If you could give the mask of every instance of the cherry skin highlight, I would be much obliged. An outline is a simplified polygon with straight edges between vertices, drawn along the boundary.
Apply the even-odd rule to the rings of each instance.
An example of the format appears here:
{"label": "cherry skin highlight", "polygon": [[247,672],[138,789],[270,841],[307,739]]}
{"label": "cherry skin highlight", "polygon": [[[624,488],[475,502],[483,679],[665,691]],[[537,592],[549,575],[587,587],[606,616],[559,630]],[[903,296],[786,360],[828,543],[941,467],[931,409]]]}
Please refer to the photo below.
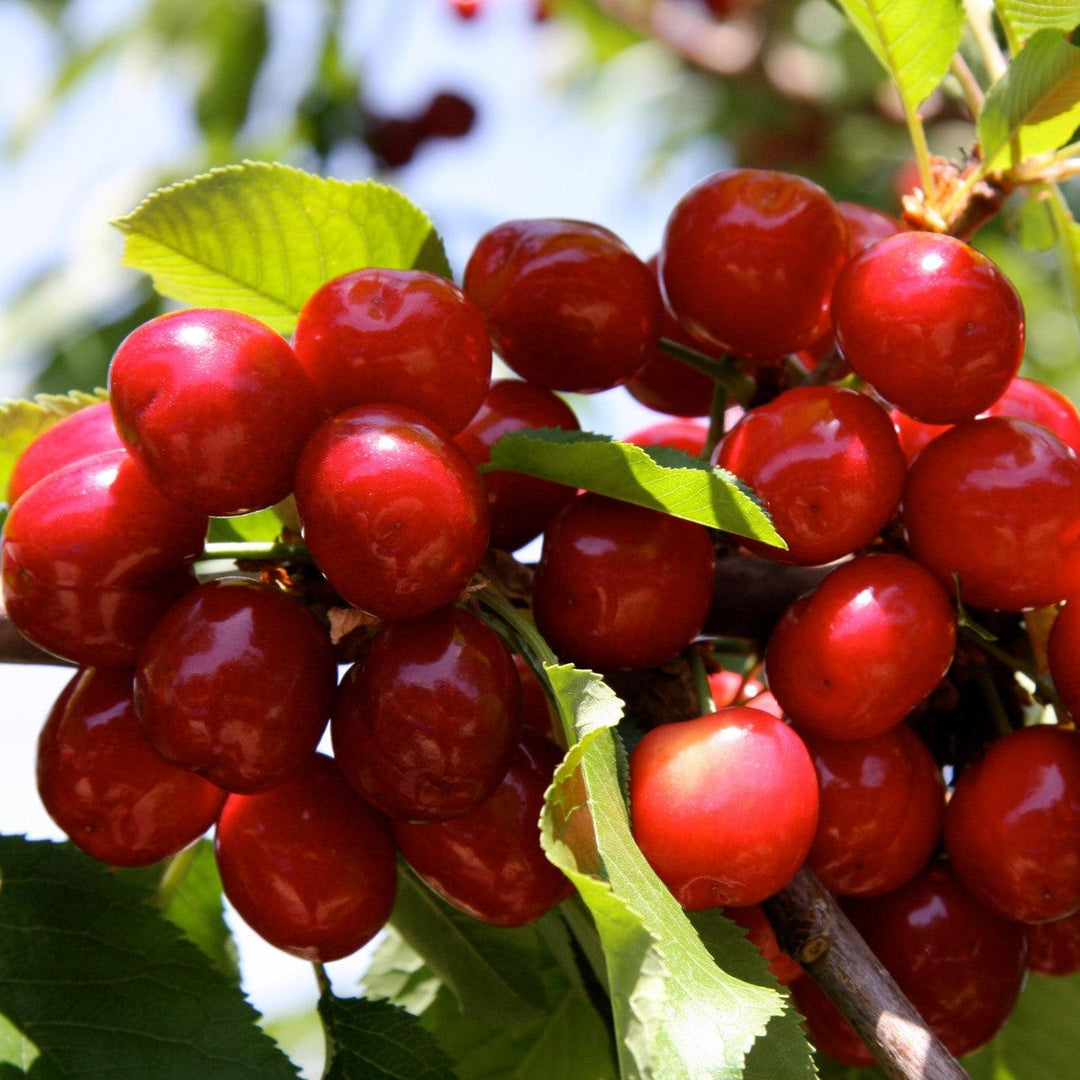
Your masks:
{"label": "cherry skin highlight", "polygon": [[1065,605],[1057,615],[1051,628],[1047,645],[1047,658],[1050,672],[1060,701],[1074,721],[1080,719],[1080,596]]}

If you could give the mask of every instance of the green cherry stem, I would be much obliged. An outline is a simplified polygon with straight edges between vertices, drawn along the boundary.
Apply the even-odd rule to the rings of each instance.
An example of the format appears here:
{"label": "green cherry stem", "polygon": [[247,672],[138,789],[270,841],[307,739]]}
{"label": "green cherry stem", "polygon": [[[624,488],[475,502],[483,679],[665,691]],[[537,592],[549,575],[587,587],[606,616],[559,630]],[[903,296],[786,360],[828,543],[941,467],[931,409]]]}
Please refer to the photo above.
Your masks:
{"label": "green cherry stem", "polygon": [[160,909],[165,909],[172,900],[181,886],[186,875],[193,865],[197,849],[197,845],[192,844],[174,855],[168,861],[158,885],[151,899],[151,903]]}
{"label": "green cherry stem", "polygon": [[718,360],[694,349],[668,338],[661,338],[657,345],[662,351],[715,380],[724,388],[732,401],[745,405],[751,398],[756,387],[756,381],[737,370],[732,359],[728,357]]}

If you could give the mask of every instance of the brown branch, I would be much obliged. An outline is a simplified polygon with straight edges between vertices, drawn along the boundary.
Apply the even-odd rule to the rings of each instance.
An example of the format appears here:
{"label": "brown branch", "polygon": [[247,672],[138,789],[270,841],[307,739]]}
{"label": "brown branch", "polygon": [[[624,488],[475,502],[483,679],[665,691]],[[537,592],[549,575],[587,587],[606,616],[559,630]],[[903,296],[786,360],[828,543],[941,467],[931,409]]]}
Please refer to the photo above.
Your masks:
{"label": "brown branch", "polygon": [[828,893],[809,870],[803,869],[782,892],[762,903],[783,948],[803,965],[856,1031],[888,1076],[902,1080],[965,1080],[968,1075],[922,1019]]}

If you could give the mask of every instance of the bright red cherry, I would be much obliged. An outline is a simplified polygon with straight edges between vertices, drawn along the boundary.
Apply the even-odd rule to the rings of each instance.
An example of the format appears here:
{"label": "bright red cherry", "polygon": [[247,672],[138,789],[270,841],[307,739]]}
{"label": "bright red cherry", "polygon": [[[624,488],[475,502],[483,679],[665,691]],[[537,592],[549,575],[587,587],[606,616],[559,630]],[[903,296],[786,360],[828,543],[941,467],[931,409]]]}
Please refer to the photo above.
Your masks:
{"label": "bright red cherry", "polygon": [[423,271],[366,268],[337,277],[318,288],[302,307],[292,341],[296,355],[317,391],[327,415],[355,406],[379,403],[403,404],[433,419],[452,435],[466,426],[484,399],[491,373],[491,351],[486,324],[478,308],[451,280]]}
{"label": "bright red cherry", "polygon": [[308,549],[332,586],[351,604],[384,619],[416,618],[456,601],[486,552],[488,536],[487,501],[480,478],[462,451],[431,421],[407,407],[372,405],[349,409],[323,423],[307,444],[296,472],[296,499]]}
{"label": "bright red cherry", "polygon": [[350,955],[370,940],[389,919],[396,893],[396,859],[389,822],[353,792],[330,758],[316,753],[284,783],[268,791],[251,795],[233,794],[227,798],[217,823],[215,847],[224,893],[247,924],[272,945],[303,959],[324,962]]}
{"label": "bright red cherry", "polygon": [[902,724],[870,739],[833,741],[803,735],[818,776],[820,791],[820,822],[806,863],[827,889],[838,895],[874,896],[889,892],[913,878],[927,863],[940,837],[945,811],[945,789],[942,775],[929,751],[912,730]]}
{"label": "bright red cherry", "polygon": [[1027,931],[1028,945],[1028,969],[1041,975],[1058,977],[1073,974],[1080,971],[1080,910],[1072,915],[1061,919],[1029,926]]}
{"label": "bright red cherry", "polygon": [[152,318],[128,335],[114,354],[109,371],[110,398],[117,428],[130,451],[168,495],[209,515],[234,515],[269,507],[291,493],[294,468],[304,443],[321,418],[313,390],[290,345],[271,328],[248,315],[225,309],[189,309]]}
{"label": "bright red cherry", "polygon": [[496,926],[521,926],[537,919],[574,892],[570,881],[547,859],[540,844],[538,825],[544,794],[561,759],[557,746],[533,731],[525,730],[507,771],[494,793],[473,810],[450,821],[434,823],[394,823],[394,836],[403,857],[426,884],[453,906],[480,920]]}
{"label": "bright red cherry", "polygon": [[469,259],[464,276],[465,290],[485,315],[495,350],[516,373],[531,383],[554,390],[593,392],[611,388],[632,377],[652,354],[661,332],[662,303],[657,283],[647,266],[611,231],[591,223],[554,219],[528,219],[505,222],[482,236]]}
{"label": "bright red cherry", "polygon": [[876,554],[857,557],[831,571],[816,589],[795,601],[776,626],[766,649],[766,668],[769,687],[798,730],[829,739],[865,739],[890,729],[935,689],[952,662],[956,638],[956,615],[948,594],[928,570],[901,555]]}
{"label": "bright red cherry", "polygon": [[331,714],[337,680],[336,664],[328,632],[300,603],[273,587],[249,579],[235,578],[210,581],[191,591],[164,614],[141,649],[135,675],[135,699],[139,717],[153,746],[168,761],[197,772],[228,791],[257,792],[280,784],[313,753]]}
{"label": "bright red cherry", "polygon": [[693,720],[664,724],[648,732],[630,755],[630,804],[634,837],[654,870],[684,908],[756,904],[785,886],[804,862],[816,830],[818,815],[818,781],[805,745],[789,726],[759,709],[732,707]]}
{"label": "bright red cherry", "polygon": [[928,423],[954,423],[974,417],[996,401],[1016,374],[1024,347],[1024,310],[1015,288],[992,261],[966,243],[950,236],[912,230],[881,240],[852,260],[838,280],[832,296],[832,315],[839,347],[852,368],[885,398],[910,416]]}
{"label": "bright red cherry", "polygon": [[227,794],[201,777],[166,762],[155,753],[142,730],[134,709],[131,671],[83,668],[74,675],[55,702],[39,738],[37,754],[37,785],[43,804],[51,816],[78,847],[99,860],[118,866],[149,865],[176,853],[202,835],[214,822]]}
{"label": "bright red cherry", "polygon": [[1047,656],[1050,672],[1060,701],[1074,721],[1080,720],[1080,595],[1062,607],[1051,628],[1047,645]]}
{"label": "bright red cherry", "polygon": [[[494,380],[476,414],[453,439],[475,466],[489,462],[491,448],[502,435],[525,429],[558,428],[564,430],[579,430],[580,425],[572,409],[553,392],[520,380]],[[557,511],[575,495],[575,488],[508,470],[494,470],[484,474],[490,520],[490,546],[510,551],[517,550],[540,534]]]}
{"label": "bright red cherry", "polygon": [[952,590],[954,573],[958,574],[962,601],[975,607],[1015,611],[1057,603],[1080,588],[1080,460],[1057,436],[1030,421],[993,417],[964,422],[930,442],[911,465],[903,496],[903,518],[912,555]]}
{"label": "bright red cherry", "polygon": [[1042,425],[1052,431],[1068,446],[1080,455],[1080,415],[1074,405],[1064,394],[1052,387],[1034,380],[1017,376],[1011,380],[1001,397],[986,410],[987,415],[1010,417],[1029,420]]}
{"label": "bright red cherry", "polygon": [[756,904],[743,907],[724,907],[723,914],[745,929],[749,940],[754,944],[767,962],[771,973],[783,985],[790,985],[804,974],[804,970],[798,962],[781,950],[774,930],[761,906]]}
{"label": "bright red cherry", "polygon": [[888,412],[897,432],[903,451],[909,464],[923,447],[939,435],[951,428],[952,424],[929,424],[912,418],[898,409],[894,408]]}
{"label": "bright red cherry", "polygon": [[748,484],[761,499],[789,548],[785,551],[748,541],[747,546],[757,553],[777,561],[807,565],[827,563],[867,545],[888,522],[897,509],[906,471],[904,455],[886,412],[871,398],[852,390],[830,386],[810,386],[786,390],[769,403],[750,410],[725,437],[714,454],[714,461]]}
{"label": "bright red cherry", "polygon": [[708,434],[708,430],[706,426],[692,419],[685,418],[659,422],[638,430],[626,436],[622,441],[643,447],[658,446],[666,446],[681,450],[695,457],[701,455],[704,449]]}
{"label": "bright red cherry", "polygon": [[560,659],[600,670],[650,668],[671,659],[700,633],[711,604],[715,558],[711,539],[705,526],[624,502],[588,493],[578,496],[555,517],[545,534],[541,558],[534,581],[534,615],[539,629]]}
{"label": "bright red cherry", "polygon": [[828,329],[828,304],[833,285],[847,256],[847,228],[835,203],[824,190],[804,178],[770,170],[737,169],[714,174],[697,184],[677,204],[668,221],[659,258],[660,276],[668,305],[686,331],[727,352],[754,359],[769,359],[810,346]]}
{"label": "bright red cherry", "polygon": [[331,729],[335,758],[346,779],[366,799],[393,819],[437,821],[459,816],[489,797],[502,778],[521,731],[521,686],[510,652],[499,636],[472,613],[451,606],[422,618],[380,625],[362,659],[344,676],[334,709]]}
{"label": "bright red cherry", "polygon": [[903,227],[899,221],[883,212],[856,202],[840,200],[836,204],[847,226],[848,232],[848,249],[850,259],[877,242],[902,231]]}
{"label": "bright red cherry", "polygon": [[959,779],[945,816],[945,846],[958,877],[978,900],[1005,918],[1028,922],[1041,922],[1065,917],[1080,909],[1080,731],[1043,725],[1017,730],[995,741],[981,762],[967,770]]}

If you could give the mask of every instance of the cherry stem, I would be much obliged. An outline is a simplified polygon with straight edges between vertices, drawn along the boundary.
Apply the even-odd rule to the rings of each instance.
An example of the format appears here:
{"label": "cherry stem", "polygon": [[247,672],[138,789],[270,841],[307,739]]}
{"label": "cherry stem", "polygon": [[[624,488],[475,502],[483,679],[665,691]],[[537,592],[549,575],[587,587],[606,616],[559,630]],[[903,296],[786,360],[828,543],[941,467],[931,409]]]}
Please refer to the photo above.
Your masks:
{"label": "cherry stem", "polygon": [[327,995],[332,995],[332,989],[330,980],[322,963],[313,961],[312,966],[313,971],[320,996]]}
{"label": "cherry stem", "polygon": [[181,886],[186,875],[193,864],[197,850],[195,845],[191,845],[174,855],[169,859],[156,890],[151,899],[151,903],[156,907],[163,909],[169,905]]}
{"label": "cherry stem", "polygon": [[726,411],[728,404],[728,392],[722,383],[716,382],[711,403],[709,425],[704,445],[700,456],[702,460],[709,462],[715,449],[725,434]]}
{"label": "cherry stem", "polygon": [[751,400],[756,387],[756,380],[738,371],[730,356],[719,360],[699,351],[668,338],[661,338],[658,343],[660,350],[687,365],[712,378],[724,388],[731,400],[744,405]]}
{"label": "cherry stem", "polygon": [[1044,675],[1032,664],[1013,656],[962,620],[959,624],[959,631],[968,640],[972,642],[984,653],[1013,671],[1024,675],[1035,685],[1035,693],[1043,703],[1054,706],[1059,715],[1065,715],[1062,711],[1057,693],[1052,681]]}
{"label": "cherry stem", "polygon": [[698,647],[692,645],[687,651],[690,670],[698,700],[698,705],[702,715],[709,715],[716,711],[716,706],[711,691],[701,651]]}

